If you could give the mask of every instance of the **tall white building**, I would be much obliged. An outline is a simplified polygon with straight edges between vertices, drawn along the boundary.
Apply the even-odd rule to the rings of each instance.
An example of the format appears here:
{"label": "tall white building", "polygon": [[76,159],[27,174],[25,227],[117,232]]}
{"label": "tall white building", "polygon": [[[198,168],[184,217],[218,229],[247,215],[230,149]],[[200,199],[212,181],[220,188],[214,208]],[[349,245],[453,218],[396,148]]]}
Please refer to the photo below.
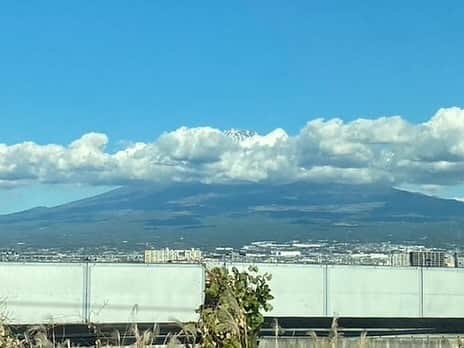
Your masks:
{"label": "tall white building", "polygon": [[411,251],[391,254],[391,266],[403,266],[426,267],[455,267],[453,260],[448,262],[446,255],[443,251],[427,250]]}
{"label": "tall white building", "polygon": [[413,251],[409,253],[410,257],[410,261],[412,266],[425,267],[446,267],[445,260],[445,253],[441,251]]}
{"label": "tall white building", "polygon": [[180,262],[202,262],[202,254],[201,250],[197,249],[188,249],[184,250],[164,248],[164,249],[145,250],[145,255],[144,259],[145,263],[157,263]]}

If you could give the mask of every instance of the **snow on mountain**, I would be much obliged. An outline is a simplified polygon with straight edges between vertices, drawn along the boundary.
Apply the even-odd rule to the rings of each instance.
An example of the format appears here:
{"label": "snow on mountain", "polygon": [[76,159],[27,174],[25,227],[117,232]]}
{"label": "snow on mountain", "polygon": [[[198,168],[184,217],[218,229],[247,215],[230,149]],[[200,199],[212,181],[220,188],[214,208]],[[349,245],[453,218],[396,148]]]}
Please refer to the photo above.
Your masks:
{"label": "snow on mountain", "polygon": [[237,142],[241,142],[244,140],[248,139],[257,135],[256,131],[244,130],[235,129],[225,130],[224,133],[225,135],[231,138]]}

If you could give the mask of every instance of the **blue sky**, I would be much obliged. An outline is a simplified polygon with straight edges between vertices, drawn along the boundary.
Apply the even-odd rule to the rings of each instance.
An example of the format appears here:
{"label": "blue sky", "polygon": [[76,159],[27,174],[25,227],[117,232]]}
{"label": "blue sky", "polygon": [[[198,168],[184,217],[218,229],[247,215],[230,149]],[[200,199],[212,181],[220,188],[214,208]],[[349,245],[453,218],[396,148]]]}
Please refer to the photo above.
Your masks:
{"label": "blue sky", "polygon": [[[264,134],[280,127],[296,135],[308,121],[318,117],[339,117],[347,122],[363,117],[368,118],[397,115],[414,124],[426,122],[441,108],[463,107],[464,45],[464,4],[459,1],[391,1],[385,2],[347,1],[266,1],[97,1],[71,1],[9,2],[0,4],[0,143],[11,145],[30,140],[40,144],[68,144],[89,132],[105,133],[110,139],[108,147],[112,152],[133,141],[152,142],[164,132],[182,127],[208,126],[219,129],[238,128],[252,129]],[[37,203],[52,204],[100,191],[101,187],[82,185],[68,189],[53,185],[54,194],[50,194],[50,186],[34,186],[28,188],[37,191],[40,199],[27,198],[28,189],[22,188],[23,199],[12,204],[0,203],[0,213],[32,206]],[[0,200],[17,193],[16,188],[8,193],[0,192]]]}

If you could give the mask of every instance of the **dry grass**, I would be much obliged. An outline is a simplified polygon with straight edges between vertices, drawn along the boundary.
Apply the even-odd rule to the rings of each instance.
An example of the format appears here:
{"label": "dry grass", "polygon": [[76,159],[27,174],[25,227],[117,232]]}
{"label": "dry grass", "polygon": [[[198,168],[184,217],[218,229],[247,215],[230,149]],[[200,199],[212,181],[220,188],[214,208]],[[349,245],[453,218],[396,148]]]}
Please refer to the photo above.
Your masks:
{"label": "dry grass", "polygon": [[53,335],[51,340],[48,336],[46,328],[42,326],[32,327],[25,332],[23,337],[21,338],[12,334],[12,333],[8,327],[0,323],[0,348],[71,348],[70,340],[65,340],[62,342],[56,342]]}
{"label": "dry grass", "polygon": [[[391,337],[387,338],[377,337],[368,337],[366,332],[359,337],[343,337],[339,329],[337,319],[334,319],[331,326],[328,337],[320,337],[314,332],[308,332],[306,337],[290,337],[284,338],[280,336],[286,332],[280,327],[278,321],[274,321],[274,338],[261,339],[260,348],[400,348],[404,347],[413,348],[464,348],[464,341],[458,337]],[[6,325],[0,325],[0,348],[69,348],[74,347],[69,340],[57,341],[53,333],[53,327],[49,330],[43,326],[31,327],[20,337],[13,335]],[[150,329],[142,331],[136,324],[131,324],[125,332],[115,330],[109,334],[99,336],[95,343],[95,348],[113,347],[128,348],[143,348],[154,347],[156,339],[159,335],[159,328],[156,324]],[[195,332],[187,325],[181,325],[177,333],[168,335],[161,344],[167,348],[194,348],[196,339]]]}
{"label": "dry grass", "polygon": [[[42,326],[32,327],[20,337],[14,335],[10,329],[4,324],[0,324],[0,348],[69,348],[74,347],[69,339],[62,341],[56,341],[53,331],[48,332],[46,327]],[[102,336],[96,339],[95,344],[95,348],[112,347],[125,347],[142,348],[153,347],[156,343],[156,339],[159,334],[159,328],[156,324],[153,328],[142,331],[138,328],[137,324],[133,324],[123,334],[118,330],[113,331],[110,336]],[[188,335],[182,328],[179,333],[167,335],[161,345],[169,348],[190,346],[190,344],[181,344],[178,336],[182,333]]]}
{"label": "dry grass", "polygon": [[404,348],[464,348],[464,340],[457,336],[450,336],[446,337],[442,336],[418,337],[410,336],[386,337],[369,337],[365,331],[358,337],[344,337],[339,328],[337,318],[334,318],[327,337],[320,337],[313,331],[306,332],[306,336],[293,337],[289,336],[283,337],[278,337],[286,331],[281,328],[276,320],[273,326],[274,338],[268,337],[260,339],[260,348]]}

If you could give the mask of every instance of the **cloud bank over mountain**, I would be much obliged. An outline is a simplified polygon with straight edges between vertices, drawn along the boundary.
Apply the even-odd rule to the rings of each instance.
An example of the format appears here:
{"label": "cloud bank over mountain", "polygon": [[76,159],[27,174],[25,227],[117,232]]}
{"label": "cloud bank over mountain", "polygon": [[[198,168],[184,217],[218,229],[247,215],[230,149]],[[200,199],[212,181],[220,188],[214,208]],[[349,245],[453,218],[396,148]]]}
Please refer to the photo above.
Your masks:
{"label": "cloud bank over mountain", "polygon": [[290,135],[280,128],[262,135],[251,132],[224,131],[208,127],[190,128],[184,127],[163,134],[152,143],[133,143],[116,152],[106,151],[109,140],[104,133],[88,133],[66,146],[53,144],[43,145],[27,142],[10,145],[0,144],[0,187],[5,188],[34,183],[80,183],[94,185],[123,185],[135,182],[151,182],[165,184],[180,182],[192,182],[214,183],[242,181],[280,183],[298,181],[352,183],[387,183],[393,185],[421,185],[425,187],[464,184],[464,109],[455,107],[440,109],[429,121],[419,124],[413,124],[398,116],[356,120],[348,122],[338,119],[317,119],[310,121],[295,135]]}

